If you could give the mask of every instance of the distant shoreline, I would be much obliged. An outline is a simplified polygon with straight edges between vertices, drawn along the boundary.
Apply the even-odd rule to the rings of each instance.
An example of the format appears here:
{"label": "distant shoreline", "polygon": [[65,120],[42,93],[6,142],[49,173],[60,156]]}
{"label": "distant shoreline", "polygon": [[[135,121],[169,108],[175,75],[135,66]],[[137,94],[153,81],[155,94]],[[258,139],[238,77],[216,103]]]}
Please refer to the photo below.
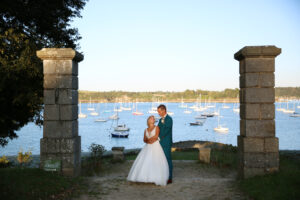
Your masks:
{"label": "distant shoreline", "polygon": [[[97,100],[92,100],[91,99],[91,103],[136,103],[136,101],[124,101],[126,102],[115,101]],[[181,100],[165,100],[161,102],[159,103],[181,103]],[[237,103],[240,101],[236,99],[226,99],[225,98],[225,103]],[[206,103],[223,103],[224,101],[223,99],[219,99],[221,100],[212,100],[208,102],[206,101]],[[193,103],[197,102],[197,100],[185,100],[184,103]],[[139,100],[138,103],[152,103],[152,101],[147,101]],[[89,103],[90,101],[90,100],[78,100],[82,103]],[[205,103],[205,101],[202,100],[201,103]]]}
{"label": "distant shoreline", "polygon": [[[115,101],[99,100],[93,100],[79,99],[78,101],[82,103],[118,103],[136,103],[136,101],[127,101],[123,102],[119,101]],[[206,103],[239,103],[239,99],[219,99],[215,100],[211,100],[208,102],[207,100]],[[165,100],[159,103],[165,104],[163,103],[181,103],[181,100]],[[186,99],[188,100],[184,100],[184,103],[196,103],[197,101],[196,99],[190,100]],[[275,102],[277,103],[281,102],[284,103],[288,102],[285,100],[278,100],[283,98],[281,97],[275,99]],[[139,100],[138,103],[152,103],[152,101],[146,101],[148,100],[142,101],[144,100]],[[202,100],[201,103],[205,103],[205,101]],[[295,99],[293,100],[298,100],[299,99]],[[292,100],[294,99],[290,99]]]}

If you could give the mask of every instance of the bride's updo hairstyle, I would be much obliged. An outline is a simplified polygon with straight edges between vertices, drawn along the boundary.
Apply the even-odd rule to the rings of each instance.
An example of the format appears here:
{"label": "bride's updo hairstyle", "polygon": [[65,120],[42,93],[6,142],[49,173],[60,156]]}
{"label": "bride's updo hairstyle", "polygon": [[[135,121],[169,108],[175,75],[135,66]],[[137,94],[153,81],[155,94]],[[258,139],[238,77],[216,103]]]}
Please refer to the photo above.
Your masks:
{"label": "bride's updo hairstyle", "polygon": [[149,122],[150,118],[152,118],[153,117],[154,119],[154,115],[152,115],[148,117],[147,120],[147,126],[149,126]]}

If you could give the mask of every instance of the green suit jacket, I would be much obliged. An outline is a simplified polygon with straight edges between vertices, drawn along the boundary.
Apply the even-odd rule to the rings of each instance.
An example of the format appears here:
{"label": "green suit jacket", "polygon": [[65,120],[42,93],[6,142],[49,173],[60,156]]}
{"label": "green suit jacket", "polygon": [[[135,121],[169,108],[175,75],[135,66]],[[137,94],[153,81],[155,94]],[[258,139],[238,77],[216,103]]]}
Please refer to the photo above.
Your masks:
{"label": "green suit jacket", "polygon": [[171,148],[173,142],[172,137],[172,130],[173,122],[172,118],[168,115],[166,115],[166,116],[163,123],[162,121],[162,117],[159,121],[158,126],[160,130],[159,136],[160,140],[160,143],[163,148]]}

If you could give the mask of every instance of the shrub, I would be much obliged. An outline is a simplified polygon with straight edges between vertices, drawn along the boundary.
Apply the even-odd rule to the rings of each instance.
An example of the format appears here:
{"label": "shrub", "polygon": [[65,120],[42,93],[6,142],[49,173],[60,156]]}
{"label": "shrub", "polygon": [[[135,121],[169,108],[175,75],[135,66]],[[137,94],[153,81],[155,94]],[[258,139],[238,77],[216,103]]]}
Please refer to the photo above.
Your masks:
{"label": "shrub", "polygon": [[18,153],[17,160],[21,167],[26,165],[30,164],[31,160],[32,162],[32,156],[31,158],[32,153],[31,151],[25,152],[23,154],[22,150],[19,152]]}
{"label": "shrub", "polygon": [[6,156],[2,156],[0,159],[0,168],[4,168],[9,167],[11,163],[10,162],[7,158]]}
{"label": "shrub", "polygon": [[91,157],[96,161],[101,160],[103,153],[107,150],[105,150],[104,146],[98,144],[92,143],[89,148],[89,149],[91,153]]}

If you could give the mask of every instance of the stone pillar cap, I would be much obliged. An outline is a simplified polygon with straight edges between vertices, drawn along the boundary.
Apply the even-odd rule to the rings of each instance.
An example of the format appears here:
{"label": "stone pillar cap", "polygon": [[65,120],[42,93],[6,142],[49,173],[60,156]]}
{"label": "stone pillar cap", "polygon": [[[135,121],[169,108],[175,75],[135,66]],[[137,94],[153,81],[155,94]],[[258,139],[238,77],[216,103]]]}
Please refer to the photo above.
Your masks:
{"label": "stone pillar cap", "polygon": [[71,48],[44,48],[36,52],[38,57],[43,60],[73,60],[77,62],[79,62],[83,60],[84,56]]}
{"label": "stone pillar cap", "polygon": [[234,54],[234,59],[238,60],[239,61],[245,58],[250,57],[275,57],[281,53],[281,48],[277,48],[276,46],[272,45],[270,46],[246,46],[238,51],[238,52]]}

